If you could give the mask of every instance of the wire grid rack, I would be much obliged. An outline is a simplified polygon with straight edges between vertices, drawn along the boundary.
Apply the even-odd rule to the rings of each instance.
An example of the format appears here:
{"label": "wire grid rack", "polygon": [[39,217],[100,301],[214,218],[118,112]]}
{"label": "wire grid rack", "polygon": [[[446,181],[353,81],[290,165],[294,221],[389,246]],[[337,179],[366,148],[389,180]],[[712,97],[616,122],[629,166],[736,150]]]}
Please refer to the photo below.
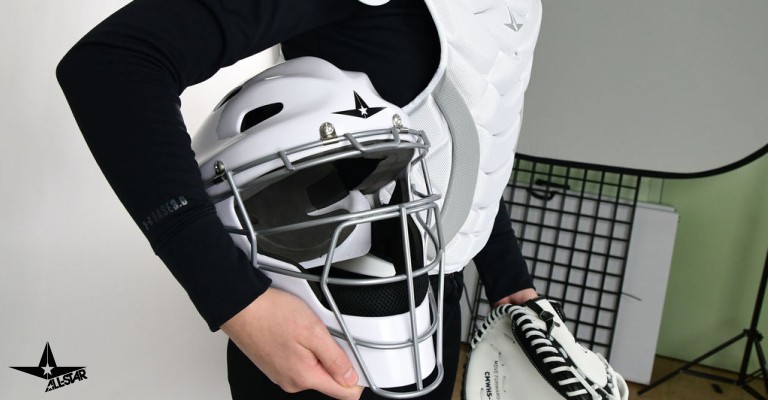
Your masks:
{"label": "wire grid rack", "polygon": [[[518,154],[510,182],[505,191],[504,197],[517,238],[538,292],[560,302],[563,306],[569,329],[583,345],[610,358],[612,344],[621,295],[631,233],[642,177],[618,171],[609,171],[590,166],[578,166],[547,160],[543,162]],[[469,338],[473,336],[477,326],[489,312],[489,306],[479,280],[472,311],[474,324],[470,324]]]}

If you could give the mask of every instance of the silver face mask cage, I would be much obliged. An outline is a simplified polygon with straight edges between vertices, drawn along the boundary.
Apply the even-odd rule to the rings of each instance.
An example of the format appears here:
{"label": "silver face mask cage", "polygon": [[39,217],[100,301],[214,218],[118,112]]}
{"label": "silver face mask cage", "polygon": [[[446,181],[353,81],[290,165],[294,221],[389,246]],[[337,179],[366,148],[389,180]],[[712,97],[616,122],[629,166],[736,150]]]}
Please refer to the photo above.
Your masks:
{"label": "silver face mask cage", "polygon": [[[443,240],[437,203],[440,196],[432,193],[425,158],[429,143],[425,133],[405,128],[396,114],[391,128],[338,135],[329,123],[321,125],[320,140],[287,149],[230,169],[221,161],[214,162],[215,178],[207,184],[213,203],[234,208],[242,229],[227,228],[233,236],[247,239],[253,265],[269,275],[275,286],[296,294],[297,290],[313,294],[321,306],[308,302],[352,359],[365,384],[381,397],[407,399],[427,394],[439,386],[444,374],[442,358],[443,275]],[[351,241],[355,230],[370,225],[370,253],[393,264],[393,273],[372,275],[358,272],[345,255],[337,256],[344,241]],[[365,196],[374,207],[351,212],[335,206],[340,199],[338,193]],[[428,193],[417,192],[412,188],[410,171],[419,167]],[[393,370],[407,370],[413,373],[408,383],[391,388]],[[437,295],[429,285],[429,271],[437,271]],[[390,338],[385,330],[404,321],[401,331]],[[247,172],[266,167],[269,172],[249,177]]]}

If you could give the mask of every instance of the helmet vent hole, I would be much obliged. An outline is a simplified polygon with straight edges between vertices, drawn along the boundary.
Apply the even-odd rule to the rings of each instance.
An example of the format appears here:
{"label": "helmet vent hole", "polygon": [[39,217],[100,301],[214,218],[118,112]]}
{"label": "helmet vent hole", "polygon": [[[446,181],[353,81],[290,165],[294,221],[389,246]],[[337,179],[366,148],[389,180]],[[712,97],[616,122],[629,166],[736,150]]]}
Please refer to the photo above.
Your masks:
{"label": "helmet vent hole", "polygon": [[242,90],[243,86],[238,86],[232,90],[215,106],[214,111],[215,111],[221,107],[225,104]]}
{"label": "helmet vent hole", "polygon": [[240,130],[241,133],[270,118],[276,115],[282,111],[283,107],[283,103],[272,103],[254,109],[246,113],[241,123]]}

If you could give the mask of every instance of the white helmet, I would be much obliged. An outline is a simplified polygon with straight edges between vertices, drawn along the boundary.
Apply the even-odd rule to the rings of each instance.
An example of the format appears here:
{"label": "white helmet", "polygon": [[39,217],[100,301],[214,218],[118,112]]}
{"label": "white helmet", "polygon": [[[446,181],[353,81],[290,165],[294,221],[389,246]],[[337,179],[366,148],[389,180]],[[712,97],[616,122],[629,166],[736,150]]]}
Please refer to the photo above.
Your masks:
{"label": "white helmet", "polygon": [[[442,381],[442,241],[435,194],[413,192],[410,171],[416,166],[425,181],[418,186],[430,188],[424,158],[429,146],[425,133],[407,128],[407,115],[380,97],[364,73],[343,71],[318,58],[304,57],[274,66],[249,80],[226,96],[207,119],[192,142],[202,174],[218,214],[238,245],[251,256],[254,266],[269,275],[275,286],[301,297],[323,321],[339,344],[347,351],[361,377],[361,382],[383,397],[410,398],[430,392]],[[428,272],[440,274],[438,296],[429,285]],[[436,379],[423,382],[430,373]]]}

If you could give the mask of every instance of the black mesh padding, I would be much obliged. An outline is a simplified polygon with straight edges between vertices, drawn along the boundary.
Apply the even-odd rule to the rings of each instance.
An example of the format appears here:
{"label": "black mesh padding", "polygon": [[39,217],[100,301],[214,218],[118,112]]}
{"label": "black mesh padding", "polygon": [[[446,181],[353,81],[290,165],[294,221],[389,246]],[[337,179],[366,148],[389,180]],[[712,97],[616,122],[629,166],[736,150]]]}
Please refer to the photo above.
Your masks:
{"label": "black mesh padding", "polygon": [[[402,314],[409,311],[407,283],[404,281],[384,285],[366,286],[350,286],[330,285],[329,289],[337,306],[342,314],[365,317],[377,317]],[[426,274],[419,277],[414,278],[414,291],[415,305],[419,306],[425,298],[429,287],[429,280]]]}

